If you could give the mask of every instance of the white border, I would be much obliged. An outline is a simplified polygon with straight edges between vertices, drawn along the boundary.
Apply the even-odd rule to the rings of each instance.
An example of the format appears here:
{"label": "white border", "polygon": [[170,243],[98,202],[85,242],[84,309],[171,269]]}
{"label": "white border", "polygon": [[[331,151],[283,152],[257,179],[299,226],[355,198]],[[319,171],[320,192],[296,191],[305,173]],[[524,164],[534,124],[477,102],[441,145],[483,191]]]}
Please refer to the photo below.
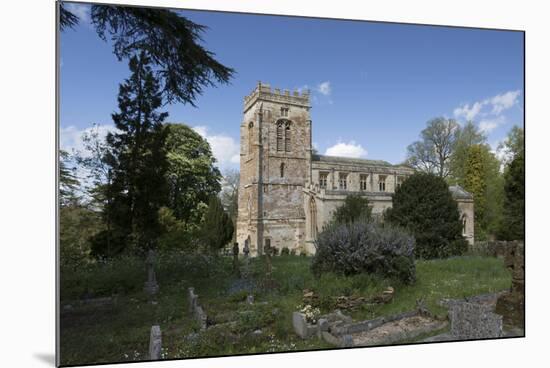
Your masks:
{"label": "white border", "polygon": [[[547,346],[548,274],[549,246],[546,238],[548,198],[548,180],[545,176],[548,165],[548,87],[550,83],[548,69],[550,63],[544,2],[528,2],[498,0],[424,1],[374,1],[369,3],[350,0],[329,1],[265,0],[199,0],[113,1],[119,3],[265,13],[467,26],[520,29],[527,30],[526,43],[527,207],[527,339],[408,346],[192,360],[133,365],[116,365],[116,367],[208,367],[213,366],[242,367],[320,366],[364,365],[442,367],[487,366],[520,366],[529,361],[546,360],[543,355]],[[2,348],[1,365],[9,367],[53,366],[54,347],[54,291],[55,187],[54,183],[55,107],[54,0],[5,2],[0,13],[1,56],[0,60],[2,121],[0,137],[0,155],[2,174],[0,184],[2,219],[0,225],[2,300],[0,304],[2,323],[1,344]]]}

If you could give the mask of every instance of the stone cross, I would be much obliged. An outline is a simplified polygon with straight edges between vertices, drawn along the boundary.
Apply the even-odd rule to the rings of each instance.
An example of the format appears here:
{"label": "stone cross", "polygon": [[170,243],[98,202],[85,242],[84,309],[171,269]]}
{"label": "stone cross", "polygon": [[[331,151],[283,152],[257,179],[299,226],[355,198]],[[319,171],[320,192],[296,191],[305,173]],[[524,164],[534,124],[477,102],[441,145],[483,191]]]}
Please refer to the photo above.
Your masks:
{"label": "stone cross", "polygon": [[146,261],[147,270],[148,276],[147,280],[145,283],[144,288],[145,292],[151,295],[155,295],[158,291],[159,287],[156,280],[156,276],[154,268],[155,256],[155,252],[151,249],[150,249],[147,256]]}
{"label": "stone cross", "polygon": [[150,335],[149,352],[149,359],[152,360],[159,360],[161,357],[162,342],[160,326],[156,325],[154,325],[151,329]]}

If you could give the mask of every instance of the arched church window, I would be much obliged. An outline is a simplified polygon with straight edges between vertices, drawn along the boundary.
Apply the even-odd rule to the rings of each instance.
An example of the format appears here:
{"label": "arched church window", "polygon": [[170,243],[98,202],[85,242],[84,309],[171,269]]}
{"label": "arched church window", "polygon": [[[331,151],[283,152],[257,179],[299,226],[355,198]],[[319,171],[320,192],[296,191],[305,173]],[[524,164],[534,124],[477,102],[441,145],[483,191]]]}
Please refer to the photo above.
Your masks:
{"label": "arched church window", "polygon": [[252,149],[253,143],[252,145],[253,139],[253,129],[254,125],[253,122],[250,122],[248,128],[248,153],[250,154],[252,153]]}
{"label": "arched church window", "polygon": [[283,163],[281,163],[280,168],[280,177],[283,178],[284,178],[284,176],[285,164]]}
{"label": "arched church window", "polygon": [[463,236],[466,235],[466,229],[467,219],[467,215],[465,214],[463,214],[462,219],[462,232]]}

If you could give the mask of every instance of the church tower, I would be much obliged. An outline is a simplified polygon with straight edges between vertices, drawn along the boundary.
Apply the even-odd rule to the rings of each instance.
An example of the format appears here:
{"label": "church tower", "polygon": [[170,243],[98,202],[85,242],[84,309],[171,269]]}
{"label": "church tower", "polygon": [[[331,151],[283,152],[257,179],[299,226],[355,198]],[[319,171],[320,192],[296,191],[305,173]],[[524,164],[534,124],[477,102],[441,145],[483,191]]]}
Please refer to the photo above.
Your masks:
{"label": "church tower", "polygon": [[285,247],[299,251],[305,246],[305,216],[303,204],[303,191],[305,183],[311,181],[311,129],[309,91],[303,92],[273,89],[269,85],[259,82],[251,94],[244,98],[244,116],[240,129],[240,181],[238,195],[237,239],[241,250],[247,241],[251,255],[262,254],[266,244],[281,249]]}

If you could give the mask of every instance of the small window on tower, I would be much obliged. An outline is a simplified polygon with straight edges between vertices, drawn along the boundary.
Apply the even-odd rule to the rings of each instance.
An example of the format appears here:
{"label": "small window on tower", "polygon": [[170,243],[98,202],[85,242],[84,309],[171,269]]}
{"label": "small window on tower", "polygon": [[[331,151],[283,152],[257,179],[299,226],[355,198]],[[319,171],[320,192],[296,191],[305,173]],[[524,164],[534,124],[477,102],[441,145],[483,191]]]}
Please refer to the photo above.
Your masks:
{"label": "small window on tower", "polygon": [[287,108],[283,108],[285,107],[281,108],[281,116],[284,117],[288,117],[288,115],[289,109]]}
{"label": "small window on tower", "polygon": [[283,178],[284,178],[284,176],[285,164],[283,163],[281,163],[280,168],[280,177]]}

